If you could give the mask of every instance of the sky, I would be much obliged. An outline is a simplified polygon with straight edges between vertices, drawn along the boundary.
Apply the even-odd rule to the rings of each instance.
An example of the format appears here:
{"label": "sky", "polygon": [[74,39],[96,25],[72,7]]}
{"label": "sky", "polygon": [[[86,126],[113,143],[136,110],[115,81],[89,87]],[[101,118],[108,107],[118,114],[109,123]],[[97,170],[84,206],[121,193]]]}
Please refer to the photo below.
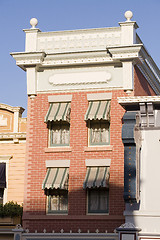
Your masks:
{"label": "sky", "polygon": [[26,77],[26,73],[16,65],[15,60],[10,55],[11,52],[23,52],[25,48],[25,34],[22,29],[30,29],[30,19],[34,17],[38,19],[38,24],[37,26],[42,32],[68,30],[93,28],[110,27],[115,27],[119,26],[118,22],[122,22],[126,20],[124,16],[125,11],[130,10],[133,12],[133,16],[132,20],[137,22],[139,28],[137,31],[145,46],[159,68],[160,68],[160,0],[82,0],[0,0],[0,26],[1,30],[0,39],[0,49],[1,53],[0,62],[0,71],[1,75],[0,82],[0,103],[7,104],[13,106],[20,106],[26,109],[22,117],[27,117],[27,100]]}

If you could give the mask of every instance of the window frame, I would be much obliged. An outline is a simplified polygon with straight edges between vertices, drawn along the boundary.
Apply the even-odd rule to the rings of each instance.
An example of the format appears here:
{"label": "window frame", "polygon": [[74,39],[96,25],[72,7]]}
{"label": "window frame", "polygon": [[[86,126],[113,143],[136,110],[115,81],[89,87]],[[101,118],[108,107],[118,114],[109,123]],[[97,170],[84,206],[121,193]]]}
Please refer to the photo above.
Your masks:
{"label": "window frame", "polygon": [[[106,120],[89,120],[88,123],[88,128],[89,134],[88,134],[89,136],[88,141],[88,145],[91,146],[103,146],[110,145],[110,122]],[[104,142],[100,141],[101,142],[92,143],[92,125],[94,121],[95,125],[97,123],[103,124],[105,123],[109,125],[108,130],[108,142]],[[102,134],[101,136],[100,134],[100,138],[102,138]],[[101,132],[99,133],[101,134]]]}
{"label": "window frame", "polygon": [[[52,147],[61,147],[70,146],[70,124],[68,122],[64,121],[59,121],[53,122],[54,121],[48,123],[49,133],[49,146]],[[69,143],[67,144],[59,143],[61,144],[56,144],[52,143],[53,141],[52,127],[54,124],[57,125],[58,128],[60,125],[60,136],[62,139],[62,130],[61,126],[65,125],[67,126],[68,124],[69,130]]]}
{"label": "window frame", "polygon": [[[58,189],[59,190],[55,189],[51,189],[47,190],[47,213],[50,214],[68,214],[68,190],[64,190],[60,189],[62,190]],[[65,195],[67,196],[66,200],[67,198],[67,210],[59,210],[61,209],[55,210],[51,210],[51,198],[53,195],[57,195],[59,201],[59,196],[61,195]],[[58,202],[59,207],[57,208],[60,208],[60,202]]]}
{"label": "window frame", "polygon": [[[99,187],[101,188],[88,188],[87,191],[87,214],[104,214],[108,215],[109,213],[109,188],[105,188]],[[90,192],[92,191],[96,191],[100,193],[101,192],[101,191],[106,192],[107,196],[107,209],[105,210],[99,210],[101,209],[95,210],[90,210],[90,201],[92,201],[88,198],[90,198]],[[100,194],[99,195],[99,201],[98,206],[100,202]]]}

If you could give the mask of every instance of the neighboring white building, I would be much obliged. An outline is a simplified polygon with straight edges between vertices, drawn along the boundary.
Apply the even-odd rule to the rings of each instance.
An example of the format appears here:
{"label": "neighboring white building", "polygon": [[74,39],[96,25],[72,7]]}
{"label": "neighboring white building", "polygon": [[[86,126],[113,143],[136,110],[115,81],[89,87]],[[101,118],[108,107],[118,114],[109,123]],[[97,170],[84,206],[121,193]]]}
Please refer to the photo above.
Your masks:
{"label": "neighboring white building", "polygon": [[[127,188],[127,184],[134,188],[134,187],[130,184],[135,177],[135,190],[137,191],[138,201],[134,203],[126,203],[126,208],[124,213],[125,217],[125,222],[134,224],[135,227],[142,229],[139,233],[139,239],[160,239],[160,194],[159,190],[160,176],[159,172],[160,166],[160,96],[150,96],[146,97],[135,97],[119,98],[119,103],[127,110],[123,118],[124,119],[124,123],[122,131],[122,137],[124,144],[126,152],[124,159],[125,166],[128,170],[125,175],[126,188]],[[129,173],[129,168],[131,165],[132,173]],[[128,175],[132,175],[131,176],[131,181],[129,181]],[[137,116],[133,119],[134,114]],[[128,151],[131,155],[127,154]],[[134,165],[135,167],[135,173],[134,170]]]}

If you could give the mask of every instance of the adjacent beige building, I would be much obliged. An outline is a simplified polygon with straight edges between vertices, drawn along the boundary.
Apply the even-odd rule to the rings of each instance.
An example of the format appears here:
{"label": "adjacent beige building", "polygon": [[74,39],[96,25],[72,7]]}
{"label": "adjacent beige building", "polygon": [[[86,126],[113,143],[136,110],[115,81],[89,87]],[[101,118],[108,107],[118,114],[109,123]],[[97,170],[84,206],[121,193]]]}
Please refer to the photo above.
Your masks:
{"label": "adjacent beige building", "polygon": [[4,104],[0,104],[0,202],[4,204],[9,201],[13,201],[19,204],[23,204],[24,188],[24,172],[25,160],[26,138],[26,124],[27,120],[26,118],[22,118],[22,114],[24,110],[22,107],[12,107],[8,105]]}

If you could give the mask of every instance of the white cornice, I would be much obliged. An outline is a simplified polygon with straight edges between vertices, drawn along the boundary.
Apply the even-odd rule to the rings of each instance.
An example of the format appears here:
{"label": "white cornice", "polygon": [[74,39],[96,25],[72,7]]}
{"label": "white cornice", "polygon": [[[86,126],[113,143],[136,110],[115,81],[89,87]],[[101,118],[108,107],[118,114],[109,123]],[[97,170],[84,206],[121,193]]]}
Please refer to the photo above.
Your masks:
{"label": "white cornice", "polygon": [[122,105],[127,105],[135,103],[143,103],[148,102],[159,103],[160,105],[160,96],[136,96],[132,97],[119,97],[118,99],[118,103]]}
{"label": "white cornice", "polygon": [[136,29],[139,28],[138,24],[134,21],[126,21],[124,22],[119,22],[119,25],[122,26],[132,26]]}
{"label": "white cornice", "polygon": [[22,114],[23,113],[25,109],[21,107],[13,107],[6,104],[4,104],[0,103],[0,109],[9,110],[7,111],[14,112],[18,112]]}
{"label": "white cornice", "polygon": [[[35,52],[35,53],[26,52],[15,53],[11,53],[11,54],[16,61],[16,64],[24,70],[26,70],[27,67],[36,66],[43,68],[48,67],[62,66],[77,65],[83,65],[107,63],[112,63],[113,59],[107,54],[106,50],[101,51],[100,49],[100,51],[86,52],[79,52],[75,53],[69,52],[70,53],[52,54],[45,54],[44,52],[40,53]],[[119,62],[115,60],[114,60],[114,62]]]}
{"label": "white cornice", "polygon": [[118,60],[123,60],[134,59],[139,57],[139,53],[143,45],[144,44],[136,44],[132,45],[118,46],[115,46],[107,47],[107,51],[109,52],[111,57],[113,58],[111,59]]}

